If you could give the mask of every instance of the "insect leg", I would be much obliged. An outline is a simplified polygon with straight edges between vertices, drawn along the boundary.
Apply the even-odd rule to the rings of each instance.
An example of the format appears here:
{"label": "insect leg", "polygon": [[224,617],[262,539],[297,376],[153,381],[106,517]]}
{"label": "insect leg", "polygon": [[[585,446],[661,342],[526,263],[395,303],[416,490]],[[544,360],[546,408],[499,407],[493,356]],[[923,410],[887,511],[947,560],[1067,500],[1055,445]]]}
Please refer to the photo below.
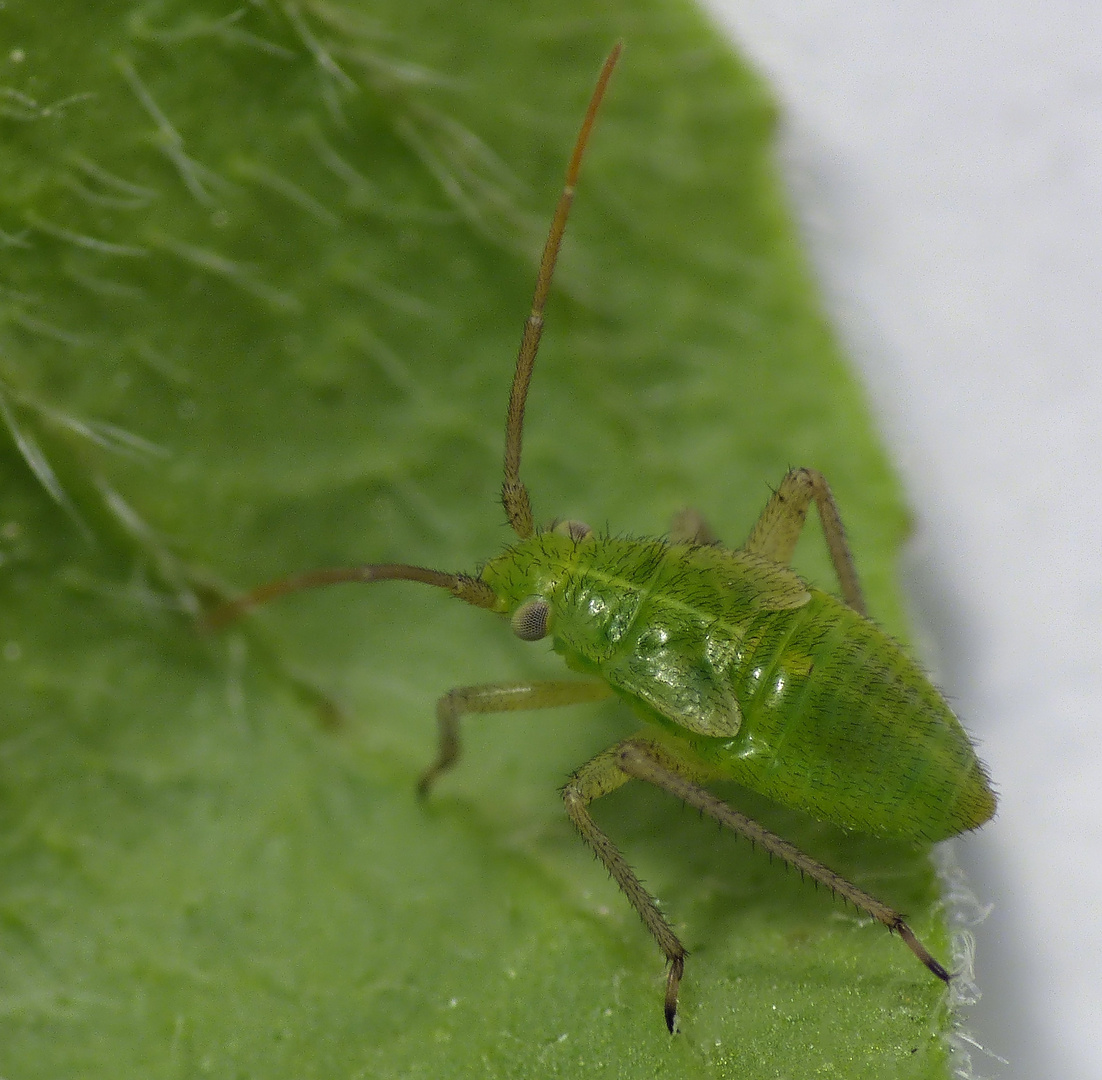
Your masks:
{"label": "insect leg", "polygon": [[925,948],[898,912],[807,855],[790,842],[769,831],[747,816],[737,811],[696,783],[692,775],[684,775],[680,765],[652,744],[639,739],[625,741],[614,748],[618,767],[625,773],[661,788],[799,870],[803,874],[824,885],[899,935],[912,951],[934,975],[946,982],[950,979],[948,972]]}
{"label": "insect leg", "polygon": [[425,798],[438,778],[453,765],[459,754],[459,722],[462,715],[474,713],[493,713],[547,708],[599,701],[613,695],[606,682],[596,680],[544,680],[538,681],[474,685],[453,689],[438,700],[436,709],[439,731],[437,759],[418,781],[418,795]]}
{"label": "insect leg", "polygon": [[694,508],[684,508],[675,514],[671,523],[669,538],[671,544],[718,545],[720,541],[702,514]]}
{"label": "insect leg", "polygon": [[786,475],[761,514],[744,546],[744,550],[761,555],[786,566],[790,563],[795,546],[804,525],[809,504],[813,499],[817,507],[831,559],[840,582],[843,598],[854,609],[865,616],[867,611],[837,505],[825,477],[818,471],[807,468],[796,468]]}
{"label": "insect leg", "polygon": [[[622,751],[632,743],[620,743],[600,754],[574,773],[562,790],[566,810],[572,822],[609,872],[638,914],[670,964],[664,1006],[665,1021],[671,1034],[675,1031],[679,985],[683,975],[686,950],[657,906],[657,901],[646,890],[617,847],[594,821],[587,808],[590,803],[622,786],[633,776],[621,764]],[[648,745],[648,749],[660,755],[661,749]]]}

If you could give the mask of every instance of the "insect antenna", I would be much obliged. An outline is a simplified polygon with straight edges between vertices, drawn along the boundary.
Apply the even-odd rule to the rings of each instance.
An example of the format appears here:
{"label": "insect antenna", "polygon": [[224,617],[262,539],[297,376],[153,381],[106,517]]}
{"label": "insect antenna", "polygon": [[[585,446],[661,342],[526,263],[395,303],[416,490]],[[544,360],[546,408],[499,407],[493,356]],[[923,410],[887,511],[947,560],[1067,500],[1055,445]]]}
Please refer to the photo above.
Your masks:
{"label": "insect antenna", "polygon": [[[622,42],[617,42],[606,58],[587,109],[568,167],[564,184],[540,262],[531,311],[525,325],[509,399],[502,499],[510,524],[521,539],[535,534],[529,495],[519,476],[519,471],[525,404],[543,325],[543,315],[585,148],[611,75],[622,51]],[[497,598],[491,588],[475,577],[402,564],[367,564],[357,566],[322,569],[295,575],[261,585],[245,595],[217,607],[202,620],[209,629],[221,629],[254,608],[288,594],[341,583],[367,583],[385,580],[407,580],[447,589],[458,598],[479,607],[495,608]]]}
{"label": "insect antenna", "polygon": [[479,607],[494,608],[496,598],[493,590],[479,579],[463,574],[455,574],[404,564],[365,564],[354,566],[319,569],[268,582],[233,600],[219,606],[207,615],[204,621],[207,627],[213,630],[221,629],[253,609],[288,594],[341,583],[368,583],[387,580],[407,580],[447,589],[458,598]]}
{"label": "insect antenna", "polygon": [[622,42],[616,42],[606,59],[590,101],[569,162],[563,189],[558,202],[540,262],[530,315],[525,323],[508,404],[502,492],[502,503],[511,526],[521,539],[533,536],[535,530],[529,494],[519,475],[525,405],[532,373],[543,329],[543,316],[557,258],[573,199],[575,188],[587,142],[613,70],[622,52]]}

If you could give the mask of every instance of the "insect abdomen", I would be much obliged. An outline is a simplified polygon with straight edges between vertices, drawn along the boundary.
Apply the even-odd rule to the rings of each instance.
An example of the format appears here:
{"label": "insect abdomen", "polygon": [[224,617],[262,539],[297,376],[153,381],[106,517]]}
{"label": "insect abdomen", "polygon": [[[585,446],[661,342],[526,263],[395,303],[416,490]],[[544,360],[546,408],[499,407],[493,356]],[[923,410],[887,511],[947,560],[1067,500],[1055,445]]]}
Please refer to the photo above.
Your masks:
{"label": "insect abdomen", "polygon": [[747,626],[738,661],[729,671],[744,717],[738,736],[721,748],[695,745],[723,774],[790,806],[806,810],[815,817],[861,831],[935,841],[978,826],[994,813],[995,801],[984,772],[961,725],[928,678],[893,639],[833,597],[816,591],[807,606],[792,612],[762,613]]}
{"label": "insect abdomen", "polygon": [[532,594],[552,596],[554,646],[574,669],[603,677],[638,713],[691,745],[713,772],[823,820],[864,832],[934,841],[979,826],[993,814],[996,802],[966,734],[939,693],[896,641],[834,596],[808,588],[789,571],[738,552],[602,538],[580,543],[550,533],[520,544],[483,572],[511,585],[518,601]]}

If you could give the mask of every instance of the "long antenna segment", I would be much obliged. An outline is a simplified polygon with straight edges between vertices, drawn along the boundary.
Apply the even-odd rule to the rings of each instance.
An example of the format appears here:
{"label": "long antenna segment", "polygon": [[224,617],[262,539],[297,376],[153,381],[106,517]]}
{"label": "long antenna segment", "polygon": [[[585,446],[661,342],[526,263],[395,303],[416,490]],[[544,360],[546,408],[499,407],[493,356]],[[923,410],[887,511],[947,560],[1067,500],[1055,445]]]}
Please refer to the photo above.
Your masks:
{"label": "long antenna segment", "polygon": [[[502,501],[512,527],[522,540],[535,534],[529,493],[519,477],[525,403],[543,328],[543,314],[586,146],[610,78],[622,51],[622,43],[617,41],[605,61],[593,93],[568,166],[564,184],[541,259],[531,310],[524,329],[508,404]],[[339,583],[366,583],[390,580],[408,580],[446,589],[458,598],[479,607],[494,609],[498,601],[492,589],[476,577],[402,564],[372,564],[317,570],[270,582],[216,608],[205,620],[210,629],[222,628],[252,609],[284,595]]]}
{"label": "long antenna segment", "polygon": [[542,334],[545,308],[560,247],[571,207],[582,160],[591,131],[613,70],[622,52],[622,42],[616,42],[605,61],[587,109],[567,170],[564,187],[560,196],[541,258],[530,314],[525,324],[508,404],[502,492],[502,502],[511,526],[522,540],[534,535],[535,529],[529,494],[519,475],[526,398]]}

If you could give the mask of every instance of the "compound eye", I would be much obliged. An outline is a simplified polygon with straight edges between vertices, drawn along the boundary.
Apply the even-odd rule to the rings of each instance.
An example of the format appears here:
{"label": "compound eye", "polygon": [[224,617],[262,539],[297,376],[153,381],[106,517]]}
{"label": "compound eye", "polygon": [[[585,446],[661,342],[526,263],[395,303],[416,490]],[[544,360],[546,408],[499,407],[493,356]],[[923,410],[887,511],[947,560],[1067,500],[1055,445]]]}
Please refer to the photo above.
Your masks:
{"label": "compound eye", "polygon": [[547,635],[550,612],[550,606],[546,600],[539,598],[535,598],[525,602],[514,613],[511,620],[511,625],[514,632],[521,640],[532,641],[541,639]]}

